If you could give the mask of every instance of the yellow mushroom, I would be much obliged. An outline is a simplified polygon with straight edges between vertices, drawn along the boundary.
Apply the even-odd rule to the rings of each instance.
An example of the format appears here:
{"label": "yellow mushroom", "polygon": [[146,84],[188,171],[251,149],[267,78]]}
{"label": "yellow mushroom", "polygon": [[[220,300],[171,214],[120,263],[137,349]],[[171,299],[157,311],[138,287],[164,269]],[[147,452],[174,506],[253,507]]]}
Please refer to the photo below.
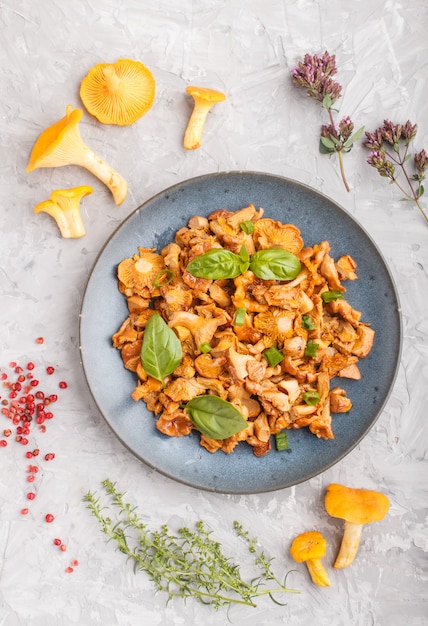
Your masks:
{"label": "yellow mushroom", "polygon": [[124,126],[132,124],[149,110],[153,103],[155,94],[155,81],[150,71],[141,62],[128,59],[120,59],[113,64],[101,63],[91,68],[86,77],[81,81],[80,96],[84,105],[90,114],[97,118],[102,123]]}
{"label": "yellow mushroom", "polygon": [[326,555],[326,541],[320,532],[310,531],[301,534],[294,539],[290,548],[290,553],[296,562],[306,562],[307,567],[312,580],[316,585],[325,587],[330,586],[330,582],[328,574],[321,560]]}
{"label": "yellow mushroom", "polygon": [[127,194],[127,183],[119,173],[106,163],[87,146],[81,138],[78,124],[83,114],[82,109],[73,109],[72,105],[67,105],[65,116],[41,133],[32,150],[26,171],[30,172],[38,168],[60,167],[67,165],[78,165],[85,168],[98,178],[111,190],[117,206],[123,202]]}
{"label": "yellow mushroom", "polygon": [[188,150],[193,150],[199,148],[201,144],[203,130],[209,111],[215,103],[226,99],[226,94],[212,89],[193,86],[188,86],[185,91],[192,96],[194,100],[194,107],[185,132],[184,139],[184,148]]}
{"label": "yellow mushroom", "polygon": [[34,212],[37,214],[44,212],[48,214],[55,219],[61,234],[65,238],[78,238],[85,235],[85,231],[80,212],[80,202],[83,197],[92,193],[92,188],[88,186],[81,186],[79,187],[63,190],[56,190],[51,193],[50,199],[40,203],[34,207]]}
{"label": "yellow mushroom", "polygon": [[344,532],[340,549],[334,564],[334,568],[343,568],[348,566],[353,562],[359,547],[363,525],[369,523],[382,520],[386,515],[389,509],[389,500],[383,493],[362,489],[351,488],[338,484],[331,484],[327,489],[325,500],[325,506],[329,515],[345,520]]}

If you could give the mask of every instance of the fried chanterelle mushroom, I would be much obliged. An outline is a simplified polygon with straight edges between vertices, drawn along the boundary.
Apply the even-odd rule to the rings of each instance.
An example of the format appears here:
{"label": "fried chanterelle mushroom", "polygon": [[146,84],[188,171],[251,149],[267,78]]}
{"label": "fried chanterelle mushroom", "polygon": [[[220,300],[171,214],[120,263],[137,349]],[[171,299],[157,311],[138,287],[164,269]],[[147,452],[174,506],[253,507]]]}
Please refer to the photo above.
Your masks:
{"label": "fried chanterelle mushroom", "polygon": [[[129,315],[113,337],[113,344],[121,353],[125,367],[136,373],[138,382],[132,397],[137,401],[142,400],[157,417],[156,427],[164,434],[178,437],[187,435],[194,429],[201,431],[200,444],[209,451],[231,453],[240,442],[246,442],[258,457],[271,451],[271,437],[283,431],[307,427],[317,438],[334,439],[332,415],[351,411],[352,403],[340,385],[330,385],[333,378],[359,380],[358,361],[369,353],[375,333],[346,299],[345,279],[356,280],[356,262],[349,256],[334,261],[327,240],[305,248],[299,229],[291,224],[283,224],[264,217],[264,210],[250,205],[237,211],[217,210],[207,217],[195,216],[175,234],[175,239],[160,250],[140,248],[138,254],[123,260],[118,267],[118,288],[127,300]],[[244,418],[247,427],[226,439],[214,439],[195,426],[186,410],[186,403],[201,395],[218,397],[233,405]],[[157,380],[144,369],[140,353],[148,320],[157,311],[164,322],[165,343],[171,340],[170,330],[180,341],[181,349],[176,369]],[[222,261],[214,260],[214,269],[232,266],[232,277],[212,278],[194,269],[196,263],[219,253]],[[157,346],[158,353],[166,350],[166,343]],[[170,357],[176,362],[177,350]],[[267,264],[274,258],[274,267]],[[271,274],[272,268],[281,273]]]}

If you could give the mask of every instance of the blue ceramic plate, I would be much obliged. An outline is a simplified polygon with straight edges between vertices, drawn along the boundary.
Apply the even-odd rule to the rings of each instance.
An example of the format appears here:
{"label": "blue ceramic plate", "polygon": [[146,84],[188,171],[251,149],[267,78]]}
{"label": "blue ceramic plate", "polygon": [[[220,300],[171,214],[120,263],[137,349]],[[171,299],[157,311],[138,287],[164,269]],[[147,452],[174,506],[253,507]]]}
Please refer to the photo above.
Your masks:
{"label": "blue ceramic plate", "polygon": [[[122,443],[143,462],[172,479],[205,490],[234,494],[265,492],[289,487],[317,475],[339,461],[357,445],[369,431],[382,411],[391,391],[398,369],[401,347],[401,317],[396,289],[383,257],[368,234],[347,212],[328,198],[304,185],[282,177],[250,172],[233,172],[206,175],[177,184],[150,199],[128,217],[111,236],[99,254],[87,284],[81,309],[80,338],[82,364],[89,387],[100,412]],[[345,387],[353,405],[350,412],[333,416],[334,440],[320,440],[306,429],[288,432],[290,452],[278,452],[274,449],[265,457],[255,457],[250,446],[241,443],[230,456],[220,452],[212,454],[200,446],[197,432],[183,438],[171,438],[156,431],[154,414],[147,411],[144,403],[132,401],[131,396],[137,377],[123,367],[120,352],[112,347],[111,338],[128,314],[125,298],[117,289],[116,269],[119,262],[137,252],[139,246],[161,248],[174,239],[175,232],[194,215],[207,215],[218,209],[237,210],[251,203],[266,210],[264,216],[296,225],[301,231],[305,244],[310,246],[323,240],[330,241],[332,257],[337,258],[348,253],[357,261],[358,281],[348,281],[346,298],[354,308],[362,312],[362,320],[370,323],[376,332],[374,347],[368,357],[360,361],[361,381],[340,380],[340,386]]]}

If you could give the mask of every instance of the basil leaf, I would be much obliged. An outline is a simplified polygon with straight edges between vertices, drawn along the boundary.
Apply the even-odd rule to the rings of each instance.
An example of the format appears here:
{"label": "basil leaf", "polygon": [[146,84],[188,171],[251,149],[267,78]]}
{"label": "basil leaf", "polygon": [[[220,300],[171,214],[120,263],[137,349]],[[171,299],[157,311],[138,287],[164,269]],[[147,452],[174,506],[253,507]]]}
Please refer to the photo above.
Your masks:
{"label": "basil leaf", "polygon": [[250,268],[257,277],[266,280],[292,280],[299,274],[301,267],[298,257],[288,251],[281,248],[269,248],[271,249],[260,250],[251,256]]}
{"label": "basil leaf", "polygon": [[246,271],[247,270],[250,262],[250,256],[246,247],[246,246],[243,245],[240,250],[239,254],[242,264],[243,268],[246,264],[246,268],[242,271]]}
{"label": "basil leaf", "polygon": [[225,439],[241,431],[247,427],[247,422],[235,406],[217,396],[211,395],[204,395],[193,398],[186,406],[186,410],[193,424],[200,432],[213,439],[219,440]]}
{"label": "basil leaf", "polygon": [[187,271],[195,277],[210,279],[215,280],[233,278],[237,277],[248,269],[249,261],[234,253],[232,251],[221,248],[214,248],[209,250],[205,253],[194,258],[187,266]]}
{"label": "basil leaf", "polygon": [[182,348],[181,343],[174,331],[168,326],[159,313],[154,313],[148,320],[144,333],[141,351],[141,360],[144,370],[152,377],[160,381],[164,384],[164,378],[173,372],[178,366],[182,359]]}

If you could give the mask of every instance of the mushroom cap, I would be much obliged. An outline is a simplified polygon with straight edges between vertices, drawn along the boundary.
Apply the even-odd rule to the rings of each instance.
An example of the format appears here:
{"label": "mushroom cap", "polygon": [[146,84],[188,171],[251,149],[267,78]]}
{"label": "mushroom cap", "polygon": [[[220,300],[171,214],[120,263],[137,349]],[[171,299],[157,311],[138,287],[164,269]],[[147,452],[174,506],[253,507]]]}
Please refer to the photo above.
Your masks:
{"label": "mushroom cap", "polygon": [[195,98],[208,102],[214,103],[222,101],[226,99],[226,95],[219,91],[208,88],[193,86],[191,85],[186,88],[186,92]]}
{"label": "mushroom cap", "polygon": [[[66,108],[66,112],[65,116],[42,132],[34,144],[26,170],[28,173],[40,167],[48,167],[51,165],[44,165],[43,161],[54,153],[61,144],[64,138],[71,129],[75,130],[83,114],[82,109],[74,109],[70,104]],[[62,165],[65,163],[58,163]]]}
{"label": "mushroom cap", "polygon": [[348,487],[338,484],[332,484],[328,486],[325,498],[325,506],[329,515],[340,518],[355,524],[364,524],[382,520],[386,515],[389,509],[389,501],[386,495],[382,493],[364,489],[357,489]]}
{"label": "mushroom cap", "polygon": [[151,293],[156,288],[154,284],[155,279],[159,272],[165,268],[163,256],[155,253],[152,249],[139,248],[139,254],[127,259],[122,260],[119,264],[117,272],[118,278],[123,287],[130,290],[135,293],[138,293],[145,288],[149,289]]}
{"label": "mushroom cap", "polygon": [[128,59],[119,59],[113,64],[100,63],[92,67],[81,83],[80,96],[84,105],[90,114],[97,118],[102,123],[123,126],[132,124],[149,110],[154,101],[156,84],[153,76],[149,69],[140,62]]}
{"label": "mushroom cap", "polygon": [[79,203],[81,199],[87,195],[89,195],[93,192],[93,188],[89,186],[84,185],[72,188],[58,190],[54,190],[51,194],[50,199],[55,202],[61,205],[61,203],[67,204],[71,201],[77,204]]}
{"label": "mushroom cap", "polygon": [[294,539],[290,548],[290,553],[296,562],[302,562],[314,559],[320,559],[325,556],[327,543],[325,539],[321,533],[316,531],[310,531],[301,534]]}
{"label": "mushroom cap", "polygon": [[283,224],[279,221],[275,221],[269,218],[263,218],[255,222],[253,238],[255,239],[257,249],[266,249],[274,247],[280,247],[294,254],[298,254],[303,249],[303,240],[301,236],[300,231],[297,227],[291,224]]}

